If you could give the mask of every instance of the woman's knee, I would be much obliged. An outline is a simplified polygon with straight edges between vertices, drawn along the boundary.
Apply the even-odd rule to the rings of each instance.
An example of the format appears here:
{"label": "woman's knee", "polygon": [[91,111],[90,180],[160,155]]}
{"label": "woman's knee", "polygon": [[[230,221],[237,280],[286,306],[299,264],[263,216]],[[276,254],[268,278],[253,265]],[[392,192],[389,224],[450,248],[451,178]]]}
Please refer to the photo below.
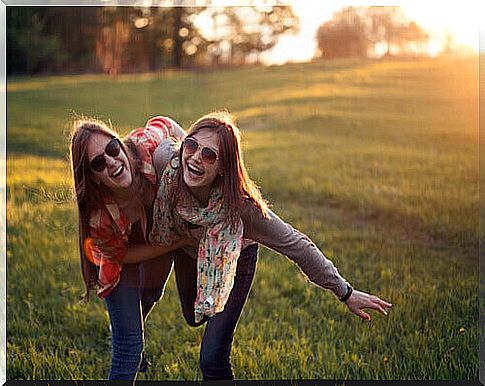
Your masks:
{"label": "woman's knee", "polygon": [[113,350],[117,350],[123,353],[129,353],[130,356],[135,356],[142,353],[144,344],[143,333],[142,331],[127,331],[123,332],[119,331],[117,332],[113,331],[112,336],[112,342]]}

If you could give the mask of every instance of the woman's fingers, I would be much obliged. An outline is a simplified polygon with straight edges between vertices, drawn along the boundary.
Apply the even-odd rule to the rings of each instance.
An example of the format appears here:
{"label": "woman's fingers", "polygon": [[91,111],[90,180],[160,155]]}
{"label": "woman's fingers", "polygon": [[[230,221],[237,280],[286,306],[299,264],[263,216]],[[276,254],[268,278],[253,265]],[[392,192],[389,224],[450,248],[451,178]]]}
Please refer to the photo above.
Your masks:
{"label": "woman's fingers", "polygon": [[377,297],[373,296],[371,296],[368,300],[367,305],[363,307],[366,308],[372,308],[387,316],[387,314],[386,307],[387,309],[389,303],[383,301]]}
{"label": "woman's fingers", "polygon": [[384,301],[377,297],[375,297],[369,306],[370,307],[377,310],[381,313],[387,316],[388,315],[387,308],[393,307],[391,306],[393,305],[389,303],[385,301]]}
{"label": "woman's fingers", "polygon": [[368,299],[367,299],[361,303],[358,307],[359,309],[363,309],[367,308],[376,310],[385,315],[387,315],[387,311],[379,304],[372,300]]}
{"label": "woman's fingers", "polygon": [[367,308],[376,310],[384,315],[388,315],[387,308],[392,307],[392,304],[383,300],[376,296],[368,294],[364,292],[358,291],[354,291],[354,292],[346,303],[351,311],[363,319],[371,321],[371,316],[362,310]]}
{"label": "woman's fingers", "polygon": [[372,303],[369,307],[379,311],[381,313],[387,316],[387,312],[380,304],[376,303]]}
{"label": "woman's fingers", "polygon": [[359,309],[353,310],[352,310],[355,314],[362,318],[362,319],[370,321],[371,319],[370,315],[365,312],[361,309],[357,308]]}
{"label": "woman's fingers", "polygon": [[381,300],[382,304],[384,304],[387,308],[391,308],[392,307],[392,303],[387,302],[383,300]]}
{"label": "woman's fingers", "polygon": [[376,298],[376,302],[381,305],[381,306],[385,308],[388,308],[392,307],[392,304],[377,297]]}

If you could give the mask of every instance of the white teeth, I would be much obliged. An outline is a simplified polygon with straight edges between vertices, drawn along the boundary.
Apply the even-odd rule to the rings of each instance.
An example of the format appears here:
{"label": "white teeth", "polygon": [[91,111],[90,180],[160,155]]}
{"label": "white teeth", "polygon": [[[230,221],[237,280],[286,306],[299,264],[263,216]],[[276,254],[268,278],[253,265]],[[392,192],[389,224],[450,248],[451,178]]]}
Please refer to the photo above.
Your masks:
{"label": "white teeth", "polygon": [[194,173],[199,176],[204,174],[204,171],[197,168],[190,164],[187,164],[187,166],[190,172]]}
{"label": "white teeth", "polygon": [[192,169],[198,171],[202,172],[202,170],[196,166],[191,164],[188,164]]}
{"label": "white teeth", "polygon": [[112,175],[112,177],[116,177],[120,175],[123,169],[123,167],[121,164],[114,172]]}

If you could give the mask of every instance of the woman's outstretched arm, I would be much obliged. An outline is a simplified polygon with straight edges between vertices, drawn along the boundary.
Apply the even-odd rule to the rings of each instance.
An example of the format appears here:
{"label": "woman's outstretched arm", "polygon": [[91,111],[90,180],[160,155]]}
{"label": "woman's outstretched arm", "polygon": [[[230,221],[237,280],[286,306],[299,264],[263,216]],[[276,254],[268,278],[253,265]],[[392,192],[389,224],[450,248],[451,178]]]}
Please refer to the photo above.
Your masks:
{"label": "woman's outstretched arm", "polygon": [[[366,308],[372,308],[386,315],[386,308],[391,307],[390,303],[386,302],[375,296],[351,288],[349,283],[343,278],[330,260],[326,258],[310,238],[283,221],[273,212],[268,210],[269,218],[265,218],[261,213],[250,201],[246,200],[241,214],[244,224],[244,237],[251,239],[293,260],[310,280],[321,287],[329,289],[340,299],[344,299],[350,311],[364,319],[370,320],[370,316],[362,310]],[[350,296],[346,299],[350,292]]]}

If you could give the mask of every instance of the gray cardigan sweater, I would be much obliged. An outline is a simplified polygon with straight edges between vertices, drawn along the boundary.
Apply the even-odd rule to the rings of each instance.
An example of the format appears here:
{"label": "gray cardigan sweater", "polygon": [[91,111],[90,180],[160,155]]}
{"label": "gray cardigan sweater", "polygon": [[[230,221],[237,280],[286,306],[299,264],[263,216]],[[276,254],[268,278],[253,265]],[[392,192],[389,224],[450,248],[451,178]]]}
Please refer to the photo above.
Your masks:
{"label": "gray cardigan sweater", "polygon": [[[240,213],[244,226],[244,238],[257,242],[281,254],[285,255],[297,264],[310,281],[319,286],[331,290],[339,299],[347,293],[347,281],[343,278],[330,260],[326,258],[313,242],[305,235],[283,221],[272,211],[268,210],[269,219],[264,217],[255,205],[246,199]],[[179,145],[171,139],[163,140],[152,157],[159,177],[174,154],[178,152]],[[197,254],[196,248],[183,248],[189,255],[196,258]],[[246,240],[244,246],[248,246],[248,240]]]}

